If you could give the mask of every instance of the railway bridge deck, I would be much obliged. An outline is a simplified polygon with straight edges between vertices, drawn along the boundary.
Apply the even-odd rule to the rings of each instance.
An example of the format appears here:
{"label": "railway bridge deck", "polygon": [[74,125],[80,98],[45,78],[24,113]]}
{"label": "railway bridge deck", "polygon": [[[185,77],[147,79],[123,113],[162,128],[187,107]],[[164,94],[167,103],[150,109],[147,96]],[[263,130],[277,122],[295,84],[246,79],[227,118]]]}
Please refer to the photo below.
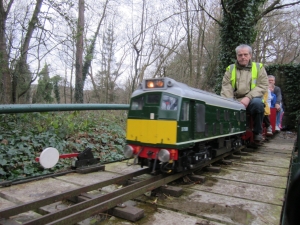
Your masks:
{"label": "railway bridge deck", "polygon": [[[275,225],[280,224],[289,172],[291,158],[296,137],[295,133],[281,132],[273,137],[262,146],[255,150],[245,149],[242,153],[240,158],[236,157],[219,164],[213,165],[221,168],[219,172],[210,172],[200,171],[200,175],[205,177],[205,183],[189,182],[185,183],[177,181],[170,184],[183,188],[183,194],[179,197],[173,197],[163,194],[153,196],[148,194],[142,195],[126,203],[126,205],[133,205],[144,210],[144,217],[136,222],[130,222],[104,214],[98,215],[80,222],[79,224],[270,224]],[[105,165],[105,171],[83,174],[73,173],[58,177],[45,179],[27,183],[0,188],[0,211],[4,209],[66,191],[91,184],[141,169],[137,165],[128,166],[126,161]],[[0,224],[6,225],[11,224],[20,224],[39,216],[39,212],[30,211],[5,219],[0,219]],[[69,202],[61,201],[41,208],[40,213],[59,210],[68,207]],[[92,195],[101,192],[110,192],[121,187],[120,185],[111,185],[88,194]]]}

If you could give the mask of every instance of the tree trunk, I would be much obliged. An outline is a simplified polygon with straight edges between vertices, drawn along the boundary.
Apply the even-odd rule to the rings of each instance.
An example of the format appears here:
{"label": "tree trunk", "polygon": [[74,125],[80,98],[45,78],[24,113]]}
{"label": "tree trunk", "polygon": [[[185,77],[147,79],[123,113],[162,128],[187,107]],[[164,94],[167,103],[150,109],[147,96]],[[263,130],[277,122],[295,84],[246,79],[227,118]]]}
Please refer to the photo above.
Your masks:
{"label": "tree trunk", "polygon": [[1,0],[0,3],[0,66],[1,64],[0,71],[0,78],[1,82],[0,87],[2,90],[2,95],[0,95],[0,102],[3,104],[11,104],[12,102],[12,90],[11,75],[9,70],[8,59],[6,40],[5,31],[6,33],[6,23],[7,15],[11,6],[13,2],[13,0],[12,0],[8,3],[8,7],[6,12],[3,4],[3,0]]}
{"label": "tree trunk", "polygon": [[192,32],[190,24],[189,8],[188,1],[186,1],[186,23],[187,41],[188,56],[189,68],[189,81],[188,85],[192,86],[193,80],[193,60],[192,45],[192,41],[193,37],[192,36]]}
{"label": "tree trunk", "polygon": [[78,103],[83,103],[83,85],[84,87],[83,78],[83,72],[82,74],[83,68],[83,41],[84,21],[84,0],[79,0],[79,7],[77,35],[76,48],[76,58],[75,67],[76,71],[75,90],[75,102]]}

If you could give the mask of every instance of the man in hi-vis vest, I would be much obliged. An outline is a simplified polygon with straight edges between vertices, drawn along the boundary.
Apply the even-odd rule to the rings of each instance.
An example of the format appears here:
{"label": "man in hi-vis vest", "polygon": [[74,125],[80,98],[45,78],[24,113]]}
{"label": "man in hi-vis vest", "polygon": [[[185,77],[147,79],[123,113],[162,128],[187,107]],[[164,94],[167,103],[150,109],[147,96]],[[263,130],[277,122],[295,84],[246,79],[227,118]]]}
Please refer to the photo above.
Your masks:
{"label": "man in hi-vis vest", "polygon": [[264,93],[268,91],[268,79],[266,71],[262,63],[251,62],[252,52],[252,48],[247,45],[243,44],[238,46],[235,50],[236,51],[237,61],[233,64],[227,67],[222,83],[222,87],[221,96],[238,100],[246,107],[247,111],[252,115],[254,123],[254,129],[253,127],[254,136],[254,140],[259,142],[263,140],[262,133],[262,124],[264,113],[264,108],[263,97]]}

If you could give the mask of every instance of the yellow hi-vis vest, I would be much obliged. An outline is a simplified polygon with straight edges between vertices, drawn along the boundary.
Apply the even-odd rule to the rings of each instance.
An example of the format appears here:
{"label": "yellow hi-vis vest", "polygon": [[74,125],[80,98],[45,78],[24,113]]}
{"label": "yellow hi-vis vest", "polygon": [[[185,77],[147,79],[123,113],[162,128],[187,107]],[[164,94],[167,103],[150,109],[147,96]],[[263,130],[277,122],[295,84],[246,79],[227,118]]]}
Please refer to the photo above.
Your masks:
{"label": "yellow hi-vis vest", "polygon": [[[252,67],[251,71],[252,73],[251,90],[256,87],[256,82],[258,75],[259,71],[262,67],[263,65],[262,63],[258,63],[252,62]],[[231,82],[233,90],[235,89],[236,83],[236,65],[234,64],[232,64],[225,69],[231,73]]]}

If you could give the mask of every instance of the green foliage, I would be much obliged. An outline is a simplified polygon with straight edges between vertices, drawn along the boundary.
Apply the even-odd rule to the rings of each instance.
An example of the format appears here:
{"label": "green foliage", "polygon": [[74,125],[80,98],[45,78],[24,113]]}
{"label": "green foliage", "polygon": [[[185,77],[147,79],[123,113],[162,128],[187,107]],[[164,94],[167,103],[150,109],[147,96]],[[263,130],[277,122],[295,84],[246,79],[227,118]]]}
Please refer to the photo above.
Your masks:
{"label": "green foliage", "polygon": [[295,128],[298,123],[297,122],[300,118],[300,87],[299,83],[300,77],[300,64],[289,64],[281,65],[277,64],[275,65],[271,65],[266,67],[267,73],[269,74],[273,74],[276,76],[280,75],[281,76],[283,81],[284,81],[282,86],[281,87],[282,91],[284,94],[284,102],[287,108],[286,110],[289,112],[289,119],[292,121],[291,124],[294,124]]}
{"label": "green foliage", "polygon": [[13,72],[13,83],[12,81],[13,89],[13,96],[14,102],[28,103],[30,98],[30,85],[32,81],[32,73],[31,73],[29,65],[20,58],[16,63],[14,67],[16,68]]}
{"label": "green foliage", "polygon": [[71,165],[71,161],[67,159],[59,161],[55,168],[47,169],[43,169],[34,159],[47,147],[56,147],[61,154],[73,152],[82,152],[86,147],[91,147],[95,158],[100,158],[101,162],[106,162],[119,160],[124,158],[122,151],[125,141],[125,121],[124,114],[117,115],[105,112],[95,112],[89,111],[87,112],[70,112],[16,114],[0,115],[0,181],[17,179],[32,176],[40,175],[65,169]]}
{"label": "green foliage", "polygon": [[33,103],[52,103],[54,99],[53,98],[51,95],[52,94],[53,86],[52,81],[49,76],[49,71],[48,66],[49,65],[45,64],[43,69],[42,70],[39,74],[39,78],[38,83],[37,90],[33,98]]}
{"label": "green foliage", "polygon": [[52,79],[51,77],[52,84],[53,82],[53,86],[56,102],[59,103],[60,103],[60,98],[59,87],[58,83],[59,85],[59,81],[63,80],[62,79],[59,75],[54,76]]}
{"label": "green foliage", "polygon": [[246,44],[251,45],[255,41],[256,35],[255,25],[256,21],[255,19],[259,12],[260,6],[267,1],[265,0],[252,0],[254,1],[243,0],[239,1],[233,0],[224,1],[223,16],[220,31],[221,42],[219,60],[219,72],[216,78],[215,92],[219,94],[221,90],[221,84],[224,73],[227,66],[235,62],[236,58],[235,48],[241,44]]}

